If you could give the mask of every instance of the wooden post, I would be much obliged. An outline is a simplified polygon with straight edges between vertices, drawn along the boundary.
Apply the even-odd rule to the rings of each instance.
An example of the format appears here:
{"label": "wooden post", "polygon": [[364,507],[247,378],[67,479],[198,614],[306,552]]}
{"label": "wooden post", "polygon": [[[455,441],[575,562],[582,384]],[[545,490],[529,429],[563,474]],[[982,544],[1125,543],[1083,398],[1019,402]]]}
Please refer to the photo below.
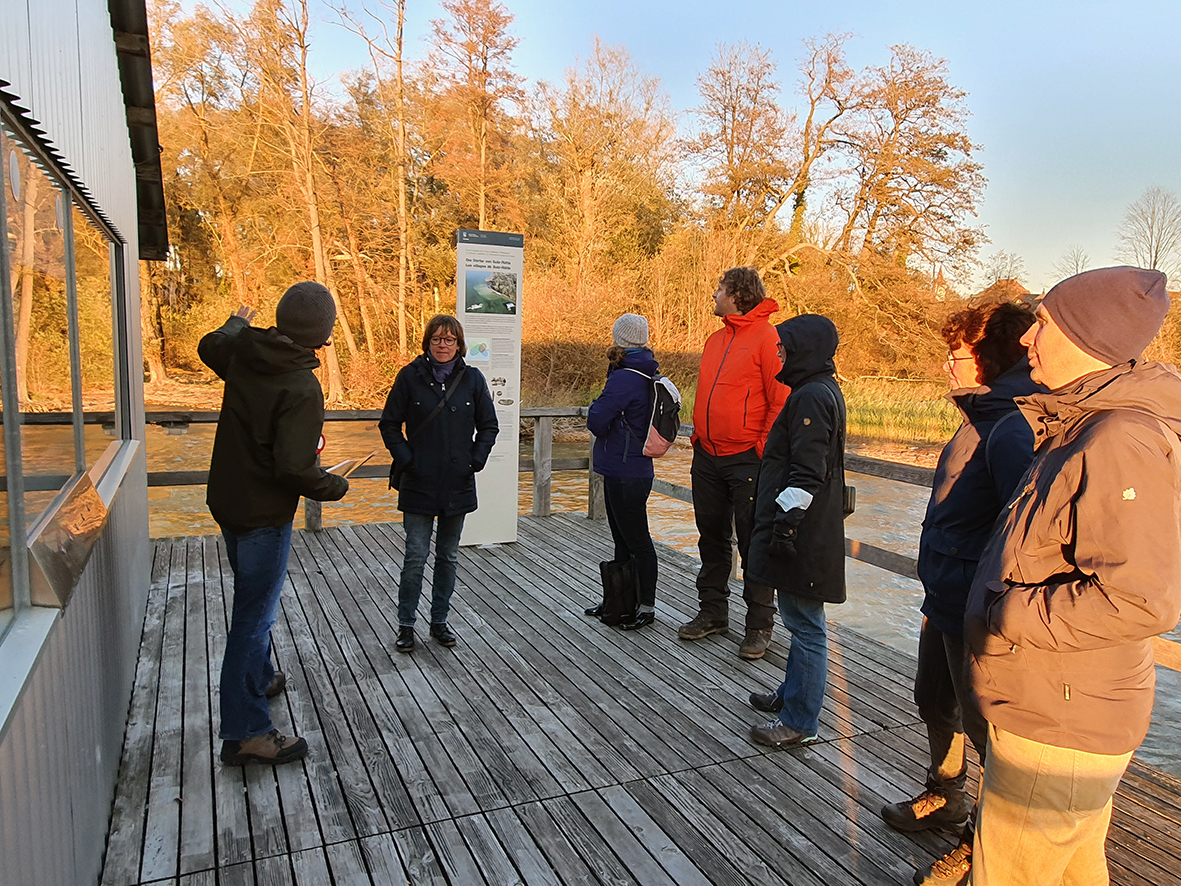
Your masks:
{"label": "wooden post", "polygon": [[588,505],[588,519],[597,520],[606,520],[606,511],[604,495],[603,478],[594,471],[594,449],[595,437],[591,433],[589,452]]}
{"label": "wooden post", "polygon": [[[305,497],[305,507],[304,511],[305,515],[305,530],[314,531],[320,531],[322,528],[322,503]],[[315,463],[318,468],[320,465],[320,456],[317,454]]]}
{"label": "wooden post", "polygon": [[552,490],[552,460],[553,418],[549,416],[539,416],[534,419],[534,458],[532,515],[537,516],[550,516],[552,512],[551,494]]}

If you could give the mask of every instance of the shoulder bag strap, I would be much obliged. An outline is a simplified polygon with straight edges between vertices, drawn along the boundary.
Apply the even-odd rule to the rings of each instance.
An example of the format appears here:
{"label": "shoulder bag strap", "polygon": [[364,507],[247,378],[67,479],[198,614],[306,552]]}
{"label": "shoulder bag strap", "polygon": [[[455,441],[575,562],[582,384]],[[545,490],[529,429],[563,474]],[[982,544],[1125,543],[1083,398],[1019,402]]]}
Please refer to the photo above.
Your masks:
{"label": "shoulder bag strap", "polygon": [[458,387],[466,371],[466,366],[459,370],[451,386],[447,388],[441,401],[418,427],[411,433],[406,436],[407,443],[416,436],[428,427],[432,421],[436,418],[443,409],[452,395]]}

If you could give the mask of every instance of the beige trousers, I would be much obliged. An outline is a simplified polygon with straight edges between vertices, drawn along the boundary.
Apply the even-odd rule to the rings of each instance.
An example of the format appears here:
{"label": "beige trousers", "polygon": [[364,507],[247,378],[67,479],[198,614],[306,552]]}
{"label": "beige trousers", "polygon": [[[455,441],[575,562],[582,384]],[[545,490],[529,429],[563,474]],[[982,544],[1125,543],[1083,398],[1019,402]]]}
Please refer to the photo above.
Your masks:
{"label": "beige trousers", "polygon": [[1047,745],[1009,733],[989,723],[989,737],[972,861],[972,886],[1109,886],[1105,842],[1112,811],[1112,799],[1132,754],[1104,755]]}

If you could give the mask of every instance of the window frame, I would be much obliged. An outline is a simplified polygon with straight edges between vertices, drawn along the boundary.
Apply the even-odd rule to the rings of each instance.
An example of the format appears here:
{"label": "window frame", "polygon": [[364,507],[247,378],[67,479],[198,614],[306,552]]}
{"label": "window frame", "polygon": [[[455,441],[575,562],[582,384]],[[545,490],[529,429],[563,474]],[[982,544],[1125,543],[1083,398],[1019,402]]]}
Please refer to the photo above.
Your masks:
{"label": "window frame", "polygon": [[[2,400],[6,505],[9,524],[9,553],[13,603],[7,623],[0,625],[0,646],[11,637],[13,627],[32,614],[57,608],[35,604],[33,598],[29,537],[64,503],[64,494],[82,475],[91,472],[95,486],[102,484],[103,474],[116,461],[113,450],[134,439],[131,426],[129,356],[127,352],[127,305],[126,241],[98,212],[85,194],[22,121],[4,102],[0,102],[0,122],[17,150],[23,150],[61,196],[61,225],[65,248],[66,304],[70,368],[72,437],[74,450],[74,472],[59,489],[59,494],[35,516],[34,525],[29,526],[22,446],[24,419],[17,396],[14,307],[10,291],[12,267],[7,229],[10,170],[8,156],[0,157],[0,278],[9,290],[0,299],[0,393]],[[74,212],[75,208],[107,241],[112,335],[112,374],[115,439],[92,466],[86,462],[80,318],[78,300]]]}

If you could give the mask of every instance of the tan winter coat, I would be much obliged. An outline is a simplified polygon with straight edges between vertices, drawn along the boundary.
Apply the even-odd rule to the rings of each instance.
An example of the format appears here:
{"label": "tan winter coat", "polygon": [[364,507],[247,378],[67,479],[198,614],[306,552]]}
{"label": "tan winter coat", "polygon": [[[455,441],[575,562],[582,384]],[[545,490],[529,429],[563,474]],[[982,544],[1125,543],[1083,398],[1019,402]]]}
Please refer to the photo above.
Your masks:
{"label": "tan winter coat", "polygon": [[972,690],[986,718],[1001,729],[1035,741],[1094,753],[1121,754],[1137,748],[1148,730],[1155,680],[1151,637],[1174,629],[1181,614],[1181,469],[1175,434],[1181,430],[1181,379],[1170,365],[1128,363],[1083,377],[1064,390],[1017,399],[1035,433],[1036,456],[985,549],[970,592],[965,620]]}

